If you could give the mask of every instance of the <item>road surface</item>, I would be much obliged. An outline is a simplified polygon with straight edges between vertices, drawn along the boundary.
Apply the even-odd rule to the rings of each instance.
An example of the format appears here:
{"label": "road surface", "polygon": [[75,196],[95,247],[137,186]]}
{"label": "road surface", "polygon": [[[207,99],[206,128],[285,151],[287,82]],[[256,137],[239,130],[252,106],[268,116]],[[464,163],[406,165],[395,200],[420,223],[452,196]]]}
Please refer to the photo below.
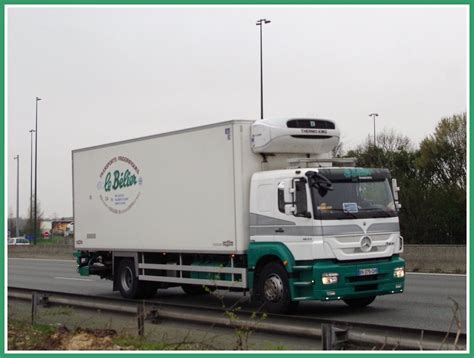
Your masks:
{"label": "road surface", "polygon": [[[376,324],[441,331],[447,331],[453,315],[453,303],[447,297],[453,298],[459,305],[463,333],[466,333],[466,276],[461,275],[428,274],[408,273],[406,279],[405,293],[400,294],[380,296],[367,308],[360,310],[351,309],[342,302],[301,302],[296,314],[341,321]],[[82,277],[76,273],[76,263],[71,260],[29,259],[9,258],[8,263],[8,285],[15,287],[32,288],[62,292],[77,293],[107,297],[120,297],[119,292],[112,292],[112,283],[94,276]],[[208,296],[187,296],[180,288],[171,288],[166,290],[159,290],[155,299],[174,303],[210,305],[220,307],[221,303],[217,298]],[[239,293],[225,293],[226,302],[230,304],[243,296]],[[252,307],[245,301],[241,305],[243,309]]]}

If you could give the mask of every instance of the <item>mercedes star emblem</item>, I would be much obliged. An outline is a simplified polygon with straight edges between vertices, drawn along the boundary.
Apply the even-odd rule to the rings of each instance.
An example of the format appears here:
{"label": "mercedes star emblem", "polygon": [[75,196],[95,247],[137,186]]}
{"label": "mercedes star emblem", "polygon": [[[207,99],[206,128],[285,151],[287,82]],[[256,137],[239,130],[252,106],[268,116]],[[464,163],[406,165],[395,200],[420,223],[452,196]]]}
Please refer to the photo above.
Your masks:
{"label": "mercedes star emblem", "polygon": [[370,237],[366,236],[363,236],[360,243],[361,249],[361,250],[365,252],[369,252],[371,250],[372,246],[372,241]]}

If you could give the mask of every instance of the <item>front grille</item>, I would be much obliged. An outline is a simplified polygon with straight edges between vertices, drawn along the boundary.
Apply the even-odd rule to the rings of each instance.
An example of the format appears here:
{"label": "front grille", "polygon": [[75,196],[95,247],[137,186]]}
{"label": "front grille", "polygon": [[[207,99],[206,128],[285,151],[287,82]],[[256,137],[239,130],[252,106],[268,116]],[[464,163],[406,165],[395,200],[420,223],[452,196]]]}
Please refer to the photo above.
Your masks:
{"label": "front grille", "polygon": [[389,262],[391,261],[391,257],[387,257],[385,258],[363,259],[348,260],[340,261],[334,261],[338,263],[336,264],[343,265],[364,264],[371,264],[378,263]]}
{"label": "front grille", "polygon": [[326,129],[335,129],[335,124],[331,122],[326,120],[310,119],[296,119],[292,120],[287,121],[287,127],[290,128],[305,128]]}
{"label": "front grille", "polygon": [[378,284],[369,284],[367,285],[359,285],[354,287],[354,291],[356,292],[367,291],[377,290],[378,288]]}
{"label": "front grille", "polygon": [[358,282],[375,281],[379,280],[382,275],[376,274],[377,275],[358,276],[347,277],[346,280],[347,282],[351,283]]}
{"label": "front grille", "polygon": [[354,253],[360,254],[358,253],[376,252],[379,251],[379,247],[375,246],[374,246],[368,251],[362,251],[360,247],[351,248],[343,249],[342,249],[345,253],[349,254]]}

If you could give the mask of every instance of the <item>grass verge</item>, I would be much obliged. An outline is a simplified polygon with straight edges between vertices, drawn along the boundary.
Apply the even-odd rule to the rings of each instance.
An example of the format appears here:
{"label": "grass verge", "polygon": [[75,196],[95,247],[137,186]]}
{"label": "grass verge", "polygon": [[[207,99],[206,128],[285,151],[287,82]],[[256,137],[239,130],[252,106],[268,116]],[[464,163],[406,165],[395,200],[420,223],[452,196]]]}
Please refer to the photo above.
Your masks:
{"label": "grass verge", "polygon": [[197,343],[187,342],[168,343],[149,341],[146,337],[142,337],[119,335],[114,329],[91,329],[77,328],[71,331],[65,325],[56,325],[36,324],[32,325],[24,321],[9,319],[8,326],[8,350],[26,350],[30,351],[41,350],[131,350],[197,350],[216,349],[201,342]]}

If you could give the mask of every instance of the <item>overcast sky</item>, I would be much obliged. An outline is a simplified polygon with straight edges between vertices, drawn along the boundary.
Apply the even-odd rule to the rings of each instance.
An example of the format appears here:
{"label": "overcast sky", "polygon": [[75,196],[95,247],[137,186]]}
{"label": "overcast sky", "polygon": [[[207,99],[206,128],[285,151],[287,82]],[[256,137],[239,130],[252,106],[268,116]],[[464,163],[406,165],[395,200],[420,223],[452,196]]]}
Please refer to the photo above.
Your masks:
{"label": "overcast sky", "polygon": [[258,118],[260,109],[259,64],[259,33],[255,21],[263,16],[273,21],[264,27],[264,64],[265,118],[309,116],[334,119],[340,126],[345,149],[359,145],[373,129],[369,113],[378,111],[377,129],[394,129],[408,136],[417,143],[433,131],[439,118],[467,110],[467,7],[370,7],[364,6],[340,7],[256,7],[105,7],[99,8],[9,7],[7,14],[7,93],[8,149],[7,156],[9,208],[14,214],[16,206],[16,163],[12,156],[20,154],[20,215],[27,216],[30,190],[30,129],[34,128],[35,96],[43,98],[39,105],[38,169],[38,196],[46,215],[72,216],[71,150],[83,147],[227,120]]}

